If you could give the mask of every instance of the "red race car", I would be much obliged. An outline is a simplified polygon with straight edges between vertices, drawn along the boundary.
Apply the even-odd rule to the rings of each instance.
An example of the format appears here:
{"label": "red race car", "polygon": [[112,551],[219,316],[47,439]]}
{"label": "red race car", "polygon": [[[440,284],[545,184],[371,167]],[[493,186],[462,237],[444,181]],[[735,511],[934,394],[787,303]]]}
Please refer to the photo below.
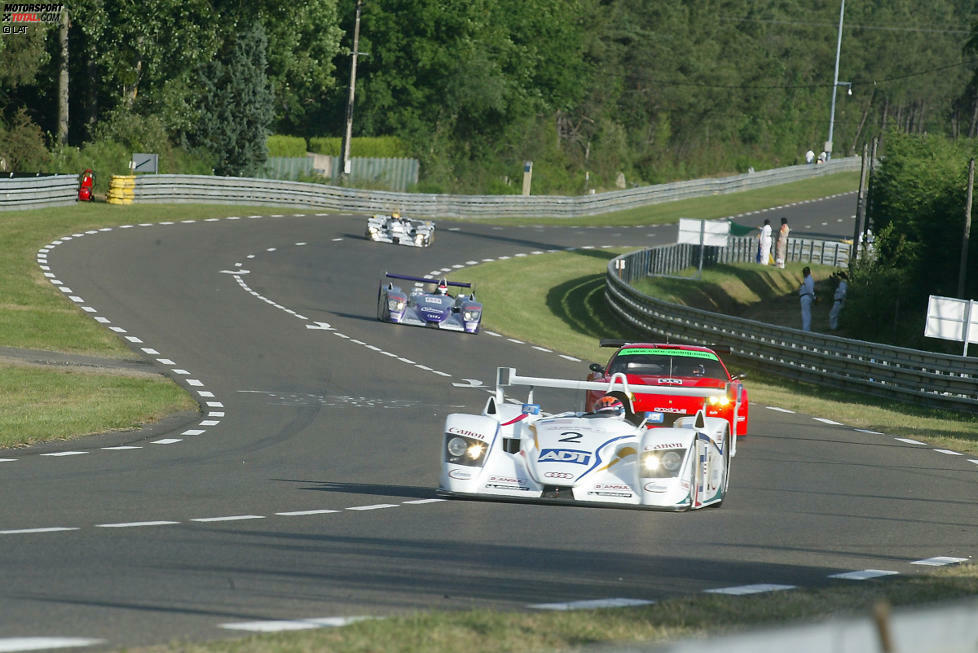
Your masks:
{"label": "red race car", "polygon": [[[706,402],[707,416],[725,419],[730,425],[730,431],[738,436],[746,436],[748,428],[748,394],[741,381],[745,375],[732,376],[715,351],[707,347],[688,345],[625,342],[614,340],[601,340],[601,346],[618,347],[606,366],[592,362],[587,380],[610,382],[614,374],[624,374],[629,385],[654,385],[669,387],[726,388],[726,394],[712,397]],[[694,415],[704,404],[704,398],[636,393],[631,398],[622,397],[636,423],[644,417],[648,426],[671,426],[677,418]],[[586,410],[591,411],[604,393],[597,391],[586,391]]]}

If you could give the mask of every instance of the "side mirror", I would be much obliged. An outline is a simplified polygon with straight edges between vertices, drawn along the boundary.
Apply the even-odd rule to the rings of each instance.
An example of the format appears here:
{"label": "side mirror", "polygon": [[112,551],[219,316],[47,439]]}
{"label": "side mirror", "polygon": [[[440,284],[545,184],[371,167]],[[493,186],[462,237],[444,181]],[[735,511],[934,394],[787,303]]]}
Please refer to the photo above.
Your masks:
{"label": "side mirror", "polygon": [[603,366],[598,363],[591,363],[588,368],[590,371],[603,374],[604,370]]}

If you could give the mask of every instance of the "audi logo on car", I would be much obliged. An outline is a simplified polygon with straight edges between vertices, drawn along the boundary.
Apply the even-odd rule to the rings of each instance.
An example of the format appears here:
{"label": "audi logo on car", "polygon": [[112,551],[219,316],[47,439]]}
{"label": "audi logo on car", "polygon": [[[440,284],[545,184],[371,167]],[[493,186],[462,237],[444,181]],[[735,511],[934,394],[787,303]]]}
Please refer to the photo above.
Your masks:
{"label": "audi logo on car", "polygon": [[563,472],[548,472],[544,474],[544,478],[567,479],[572,479],[574,475],[569,473]]}

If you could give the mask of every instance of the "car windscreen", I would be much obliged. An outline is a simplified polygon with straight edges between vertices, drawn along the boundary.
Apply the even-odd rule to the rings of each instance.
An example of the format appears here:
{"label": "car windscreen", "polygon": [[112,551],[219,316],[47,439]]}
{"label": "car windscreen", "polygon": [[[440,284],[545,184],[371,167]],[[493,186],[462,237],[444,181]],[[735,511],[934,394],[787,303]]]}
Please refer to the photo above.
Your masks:
{"label": "car windscreen", "polygon": [[609,374],[621,373],[648,376],[710,378],[725,381],[729,380],[725,371],[716,354],[695,350],[684,350],[657,348],[626,348],[618,352],[609,369]]}

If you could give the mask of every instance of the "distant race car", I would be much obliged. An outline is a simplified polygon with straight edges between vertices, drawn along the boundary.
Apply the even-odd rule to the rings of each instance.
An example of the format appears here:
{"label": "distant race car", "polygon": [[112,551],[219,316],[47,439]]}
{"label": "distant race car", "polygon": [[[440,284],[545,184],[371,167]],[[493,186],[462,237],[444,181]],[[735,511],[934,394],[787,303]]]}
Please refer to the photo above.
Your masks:
{"label": "distant race car", "polygon": [[433,242],[435,226],[432,221],[416,220],[401,217],[399,213],[395,212],[390,215],[375,215],[367,219],[366,238],[376,242],[384,242],[419,247],[427,247]]}
{"label": "distant race car", "polygon": [[[498,368],[496,394],[489,398],[481,414],[448,414],[442,436],[439,494],[450,497],[573,503],[679,511],[721,504],[727,493],[731,460],[737,447],[723,418],[707,417],[702,409],[693,416],[677,420],[672,426],[650,429],[641,421],[637,425],[625,419],[624,407],[616,395],[645,392],[650,388],[630,386],[624,375],[619,373],[608,383],[518,376],[514,368]],[[546,416],[533,401],[533,387],[560,388],[600,392],[604,397],[595,411],[562,413]],[[725,392],[723,388],[671,387],[654,391],[701,403]],[[503,388],[516,385],[532,386],[524,404],[506,402]]]}
{"label": "distant race car", "polygon": [[[709,417],[721,417],[729,423],[731,432],[746,437],[748,429],[748,394],[741,380],[744,375],[732,376],[715,351],[707,347],[688,345],[641,343],[628,343],[617,340],[601,340],[601,346],[618,348],[605,367],[595,362],[590,365],[589,381],[608,382],[615,374],[624,373],[632,388],[641,385],[660,387],[662,392],[638,394],[627,403],[633,420],[645,419],[648,412],[648,426],[669,425],[677,418],[695,415],[703,406],[699,400],[671,395],[667,390],[675,388],[726,388],[725,393],[711,397],[705,413]],[[586,393],[585,407],[591,410],[603,393],[593,390]]]}
{"label": "distant race car", "polygon": [[[433,327],[445,330],[460,331],[475,334],[479,331],[483,309],[482,304],[476,301],[474,291],[454,296],[448,293],[449,287],[472,288],[470,283],[431,279],[387,273],[378,290],[377,307],[377,319],[398,324]],[[434,288],[429,292],[422,286],[416,286],[408,291],[393,283],[391,279],[410,281]]]}

